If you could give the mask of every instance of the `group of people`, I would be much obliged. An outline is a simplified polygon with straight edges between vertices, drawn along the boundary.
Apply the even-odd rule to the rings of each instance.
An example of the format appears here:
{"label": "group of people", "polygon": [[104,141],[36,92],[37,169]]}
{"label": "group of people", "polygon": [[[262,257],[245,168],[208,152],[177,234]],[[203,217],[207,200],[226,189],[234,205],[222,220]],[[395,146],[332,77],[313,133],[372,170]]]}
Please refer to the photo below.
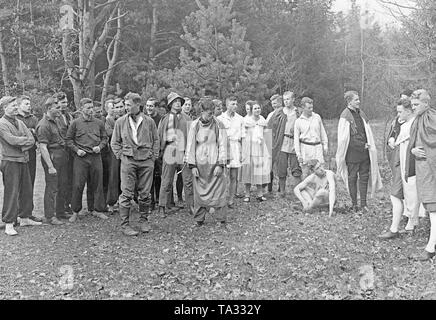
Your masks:
{"label": "group of people", "polygon": [[[140,234],[130,223],[132,205],[138,204],[140,231],[150,232],[149,216],[155,209],[162,218],[185,206],[199,227],[204,224],[206,214],[214,207],[214,215],[222,227],[226,225],[227,210],[234,208],[235,197],[243,198],[244,203],[252,202],[251,187],[256,186],[255,201],[266,201],[265,193],[272,192],[274,176],[278,178],[278,197],[284,197],[288,178],[296,197],[300,200],[304,211],[326,206],[331,217],[336,201],[335,172],[324,168],[329,142],[321,117],[313,111],[313,98],[302,95],[297,107],[295,93],[288,91],[282,95],[274,94],[270,100],[274,110],[264,119],[260,102],[251,99],[245,103],[246,116],[239,115],[237,97],[229,96],[223,101],[206,97],[199,100],[194,108],[190,99],[171,91],[164,104],[154,98],[147,99],[145,105],[140,94],[131,92],[122,97],[109,96],[103,107],[87,98],[81,99],[79,109],[74,113],[69,112],[67,94],[60,92],[47,99],[43,106],[44,114],[41,120],[33,116],[29,96],[3,97],[0,102],[4,115],[0,120],[1,170],[3,174],[4,194],[2,217],[6,235],[16,235],[15,225],[40,225],[44,220],[53,225],[62,225],[67,218],[73,224],[83,214],[82,199],[85,184],[87,188],[87,211],[99,219],[107,219],[109,214],[118,211],[121,218],[121,230],[127,237]],[[436,178],[432,155],[434,148],[433,132],[434,126],[433,109],[429,108],[429,94],[424,90],[418,90],[397,105],[399,116],[393,125],[388,144],[394,151],[392,203],[394,209],[391,229],[380,237],[388,239],[397,237],[402,212],[408,212],[409,220],[406,230],[412,230],[417,224],[417,210],[420,202],[431,215],[432,227],[436,226],[433,196]],[[360,214],[368,212],[367,200],[368,186],[373,194],[382,187],[374,138],[366,116],[360,108],[359,94],[348,90],[344,95],[346,106],[340,117],[338,127],[338,145],[336,155],[337,173],[345,183],[351,198],[352,210]],[[45,172],[44,219],[32,216],[37,144],[41,154],[41,162]],[[435,256],[436,232],[432,231],[425,257]],[[245,186],[243,194],[238,193],[239,182]],[[178,205],[174,201],[174,183],[177,191]],[[360,193],[360,207],[357,198],[357,189]]]}

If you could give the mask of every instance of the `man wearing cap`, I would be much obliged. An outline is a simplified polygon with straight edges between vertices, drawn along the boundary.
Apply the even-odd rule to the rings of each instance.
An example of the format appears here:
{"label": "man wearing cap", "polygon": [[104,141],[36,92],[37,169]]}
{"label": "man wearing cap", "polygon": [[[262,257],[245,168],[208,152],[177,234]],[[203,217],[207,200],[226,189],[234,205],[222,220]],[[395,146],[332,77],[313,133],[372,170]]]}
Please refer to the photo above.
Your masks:
{"label": "man wearing cap", "polygon": [[[66,140],[67,131],[71,123],[74,119],[68,107],[68,100],[66,94],[63,92],[58,92],[52,96],[56,99],[61,111],[61,115],[56,120],[57,125],[59,129],[62,139]],[[65,198],[64,196],[65,201],[64,206],[66,214],[68,215],[72,213],[71,204],[72,191],[73,181],[73,171],[74,155],[73,151],[66,147],[66,149],[68,156],[67,166],[66,170],[67,170],[68,183],[61,188],[58,192],[65,193]]]}
{"label": "man wearing cap", "polygon": [[111,147],[116,157],[121,160],[121,188],[122,192],[119,199],[119,211],[122,222],[121,221],[122,232],[128,236],[135,236],[139,233],[130,226],[129,221],[131,205],[135,192],[136,187],[138,191],[138,198],[140,218],[140,227],[142,232],[150,232],[150,227],[148,221],[149,210],[151,202],[150,190],[152,185],[153,177],[154,165],[159,153],[159,140],[156,125],[152,118],[140,112],[141,96],[136,93],[128,93],[125,97],[125,103],[127,114],[118,119],[115,124],[111,141]]}
{"label": "man wearing cap", "polygon": [[68,155],[65,149],[65,142],[61,136],[55,119],[60,116],[60,108],[56,99],[50,97],[44,104],[44,115],[37,125],[36,129],[36,133],[39,143],[41,155],[41,161],[45,176],[44,207],[44,215],[48,223],[55,225],[61,225],[64,223],[58,218],[70,218],[65,213],[64,207],[65,199],[65,194],[59,191],[68,181],[67,169]]}
{"label": "man wearing cap", "polygon": [[223,124],[223,125],[226,130],[227,136],[227,166],[229,169],[229,175],[230,179],[229,184],[229,192],[228,207],[233,209],[234,203],[234,197],[237,191],[238,176],[238,172],[242,165],[241,161],[242,155],[242,140],[245,136],[244,118],[236,113],[237,106],[237,98],[234,96],[230,96],[226,98],[226,111],[216,118]]}
{"label": "man wearing cap", "polygon": [[5,233],[12,236],[18,234],[14,228],[14,224],[18,219],[21,226],[28,226],[41,225],[42,223],[30,219],[33,209],[33,192],[28,164],[29,158],[28,150],[35,144],[35,140],[31,132],[22,121],[17,119],[18,111],[18,105],[15,97],[8,96],[1,99],[0,108],[4,110],[4,115],[0,120],[0,154],[1,158],[0,169],[2,171],[4,188],[4,194],[2,214],[2,220],[5,224]]}
{"label": "man wearing cap", "polygon": [[298,109],[294,106],[295,96],[293,92],[288,91],[283,94],[284,107],[280,107],[276,109],[268,122],[268,128],[272,130],[272,156],[273,166],[276,168],[279,179],[279,191],[282,196],[285,194],[285,190],[288,168],[292,169],[290,170],[295,182],[299,182],[301,175],[301,169],[295,152],[294,143],[294,124],[299,115]]}
{"label": "man wearing cap", "polygon": [[[371,174],[371,193],[373,197],[376,191],[382,189],[382,183],[377,160],[377,151],[373,136],[372,131],[368,123],[368,119],[362,110],[360,110],[360,100],[357,91],[348,91],[343,95],[347,106],[341,114],[338,125],[338,145],[336,154],[337,172],[342,178],[349,192],[352,202],[352,207],[355,212],[360,214],[368,212],[367,199],[368,182]],[[361,209],[357,204],[357,184],[359,180],[359,186]]]}
{"label": "man wearing cap", "polygon": [[308,97],[302,97],[300,104],[302,109],[302,113],[299,118],[295,121],[294,130],[294,146],[298,160],[302,169],[302,177],[303,181],[310,173],[310,170],[308,166],[308,160],[317,160],[321,165],[324,164],[324,153],[328,153],[328,138],[321,118],[317,113],[313,112],[313,100]]}
{"label": "man wearing cap", "polygon": [[168,95],[168,106],[171,111],[161,119],[158,129],[160,144],[160,153],[162,157],[162,175],[161,188],[159,196],[159,211],[164,218],[170,205],[169,201],[175,174],[177,170],[182,176],[184,184],[185,199],[188,210],[193,211],[193,204],[192,175],[190,170],[184,163],[185,154],[188,130],[191,119],[187,116],[181,113],[181,107],[185,102],[183,98],[176,93],[172,92]]}
{"label": "man wearing cap", "polygon": [[[155,161],[154,165],[153,180],[151,188],[151,210],[154,210],[156,208],[156,204],[159,200],[159,195],[161,184],[162,160],[158,157]],[[158,101],[152,97],[147,100],[145,107],[147,115],[152,118],[155,123],[157,129],[162,116],[158,111],[156,105]]]}
{"label": "man wearing cap", "polygon": [[93,117],[94,106],[92,100],[88,98],[82,98],[80,102],[80,110],[83,115],[73,121],[67,131],[66,144],[74,153],[74,169],[72,203],[73,216],[68,221],[73,222],[77,221],[78,215],[82,208],[82,200],[83,190],[89,175],[90,179],[88,186],[94,197],[93,207],[87,209],[95,216],[101,219],[107,219],[107,216],[102,213],[107,209],[102,205],[105,203],[103,193],[103,171],[102,166],[101,151],[107,143],[107,134],[103,122]]}

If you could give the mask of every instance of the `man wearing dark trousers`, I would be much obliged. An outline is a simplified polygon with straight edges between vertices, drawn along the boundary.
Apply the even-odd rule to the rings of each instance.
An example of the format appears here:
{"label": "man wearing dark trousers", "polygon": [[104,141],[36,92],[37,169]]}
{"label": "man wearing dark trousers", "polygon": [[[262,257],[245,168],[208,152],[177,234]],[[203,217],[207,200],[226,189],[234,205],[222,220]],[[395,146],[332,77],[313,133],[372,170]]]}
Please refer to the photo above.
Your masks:
{"label": "man wearing dark trousers", "polygon": [[120,98],[116,98],[106,102],[106,110],[107,114],[106,118],[105,125],[106,132],[108,136],[108,146],[110,159],[109,162],[108,191],[107,193],[106,202],[108,206],[108,212],[111,214],[118,210],[117,204],[120,193],[121,195],[120,182],[120,160],[116,158],[114,154],[110,145],[110,141],[113,134],[113,130],[115,125],[116,120],[120,117],[125,113],[123,102]]}
{"label": "man wearing dark trousers", "polygon": [[153,179],[154,164],[159,154],[159,140],[155,123],[151,118],[140,111],[141,97],[136,93],[128,93],[125,97],[125,105],[127,113],[116,121],[111,141],[111,147],[116,157],[121,160],[121,187],[122,193],[119,199],[119,211],[122,222],[121,223],[122,232],[127,236],[135,236],[139,233],[131,227],[129,222],[131,203],[135,194],[135,188],[137,188],[140,218],[140,227],[142,232],[150,232],[150,227],[148,221],[149,210],[151,202],[150,191]]}
{"label": "man wearing dark trousers", "polygon": [[[30,98],[27,96],[20,96],[17,98],[18,112],[17,119],[21,120],[32,133],[36,141],[35,130],[36,126],[38,123],[38,118],[31,113],[31,109]],[[33,147],[28,150],[29,156],[29,160],[28,165],[31,178],[32,186],[32,190],[34,189],[34,185],[36,173],[36,151],[37,147],[35,142]],[[32,215],[30,218],[35,221],[42,222],[42,219],[39,218]]]}
{"label": "man wearing dark trousers", "polygon": [[61,225],[64,223],[58,218],[64,218],[68,219],[70,216],[66,214],[64,209],[65,195],[63,192],[59,192],[63,185],[68,184],[68,174],[67,170],[68,156],[65,146],[65,142],[62,138],[56,123],[56,118],[60,116],[60,108],[57,102],[54,98],[48,98],[44,105],[45,114],[36,127],[36,133],[40,148],[41,156],[41,162],[44,170],[45,176],[44,207],[44,215],[48,223],[55,225]]}
{"label": "man wearing dark trousers", "polygon": [[[63,92],[59,92],[52,96],[56,99],[61,111],[61,115],[56,120],[61,136],[65,142],[67,133],[69,126],[74,119],[68,107],[68,100],[66,94]],[[64,197],[65,201],[64,206],[65,211],[68,215],[72,213],[71,207],[71,203],[73,180],[73,172],[74,154],[72,150],[66,147],[66,149],[68,156],[67,166],[68,182],[67,184],[62,186],[62,187],[58,192],[64,193]]]}
{"label": "man wearing dark trousers", "polygon": [[[382,187],[380,175],[377,162],[377,152],[371,129],[368,123],[368,119],[364,113],[360,110],[360,101],[358,93],[354,91],[347,91],[344,96],[347,106],[341,115],[338,125],[338,145],[336,157],[338,172],[346,184],[352,201],[353,210],[358,213],[368,213],[367,200],[367,194],[369,178],[371,171],[371,189],[373,194]],[[357,185],[359,179],[359,188],[361,209],[357,204]]]}
{"label": "man wearing dark trousers", "polygon": [[[155,210],[156,204],[159,200],[159,195],[161,183],[161,175],[162,159],[160,158],[156,158],[154,166],[153,181],[151,189],[151,210]],[[147,115],[152,118],[155,123],[156,127],[157,128],[162,117],[158,111],[156,107],[157,100],[154,98],[149,98],[146,103],[145,107]]]}
{"label": "man wearing dark trousers", "polygon": [[68,221],[75,222],[82,207],[82,196],[84,187],[87,181],[88,175],[90,175],[90,182],[88,187],[92,187],[92,192],[94,196],[94,209],[91,214],[102,219],[107,219],[107,216],[103,214],[105,207],[101,204],[105,204],[103,193],[103,173],[101,156],[100,152],[107,143],[107,136],[103,122],[93,117],[93,103],[91,99],[83,98],[80,102],[80,109],[82,116],[76,119],[71,123],[67,133],[66,144],[75,153],[73,169],[74,173],[73,181],[72,204],[73,215]]}
{"label": "man wearing dark trousers", "polygon": [[21,120],[17,120],[18,109],[16,97],[3,97],[0,106],[4,111],[4,115],[0,120],[0,154],[1,158],[0,169],[2,171],[4,188],[4,194],[2,214],[2,220],[5,224],[5,233],[10,236],[17,235],[14,224],[19,218],[20,226],[37,225],[41,225],[41,222],[34,221],[30,219],[33,208],[33,193],[28,164],[29,159],[28,150],[34,145],[35,141],[33,135]]}

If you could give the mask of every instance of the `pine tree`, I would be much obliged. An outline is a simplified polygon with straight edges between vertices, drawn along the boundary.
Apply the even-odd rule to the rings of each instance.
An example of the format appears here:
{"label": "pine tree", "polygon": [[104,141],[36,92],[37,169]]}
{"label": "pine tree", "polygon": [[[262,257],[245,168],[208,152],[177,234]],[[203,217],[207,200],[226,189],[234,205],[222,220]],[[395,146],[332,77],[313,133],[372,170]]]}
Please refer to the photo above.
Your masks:
{"label": "pine tree", "polygon": [[231,7],[225,5],[223,0],[209,0],[209,6],[201,8],[187,17],[184,24],[184,34],[182,38],[189,46],[189,48],[182,48],[180,52],[180,67],[174,69],[174,71],[166,70],[160,73],[159,77],[168,86],[182,93],[194,96],[212,95],[222,99],[232,93],[242,100],[253,98],[262,100],[266,89],[267,74],[261,72],[262,65],[260,58],[255,58],[250,48],[249,42],[245,41],[246,29],[234,17],[231,11]]}

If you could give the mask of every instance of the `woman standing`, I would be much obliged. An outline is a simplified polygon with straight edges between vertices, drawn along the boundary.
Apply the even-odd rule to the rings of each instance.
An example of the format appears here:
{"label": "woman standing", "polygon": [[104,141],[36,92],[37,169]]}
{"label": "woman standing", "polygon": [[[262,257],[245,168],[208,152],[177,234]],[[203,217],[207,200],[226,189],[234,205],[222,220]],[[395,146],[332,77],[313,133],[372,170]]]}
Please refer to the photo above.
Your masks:
{"label": "woman standing", "polygon": [[250,202],[250,189],[253,184],[257,186],[257,195],[256,199],[259,201],[264,201],[268,200],[263,195],[263,185],[270,183],[271,160],[270,157],[271,153],[268,150],[268,139],[265,133],[267,127],[267,123],[263,116],[261,116],[261,107],[257,101],[249,101],[246,103],[247,111],[247,115],[244,119],[245,136],[242,141],[242,177],[241,181],[245,184],[245,195],[244,202]]}

